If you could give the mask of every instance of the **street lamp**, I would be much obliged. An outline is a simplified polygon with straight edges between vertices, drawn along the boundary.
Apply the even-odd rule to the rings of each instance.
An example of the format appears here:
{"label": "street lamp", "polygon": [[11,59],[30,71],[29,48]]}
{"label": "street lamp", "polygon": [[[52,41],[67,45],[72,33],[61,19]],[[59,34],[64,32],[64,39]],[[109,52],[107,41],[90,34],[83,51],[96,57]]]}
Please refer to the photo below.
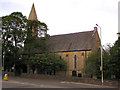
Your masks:
{"label": "street lamp", "polygon": [[103,86],[103,65],[102,52],[102,39],[101,28],[97,23],[96,26],[98,26],[100,28],[100,32],[101,44],[101,64],[100,68],[101,72],[101,81]]}

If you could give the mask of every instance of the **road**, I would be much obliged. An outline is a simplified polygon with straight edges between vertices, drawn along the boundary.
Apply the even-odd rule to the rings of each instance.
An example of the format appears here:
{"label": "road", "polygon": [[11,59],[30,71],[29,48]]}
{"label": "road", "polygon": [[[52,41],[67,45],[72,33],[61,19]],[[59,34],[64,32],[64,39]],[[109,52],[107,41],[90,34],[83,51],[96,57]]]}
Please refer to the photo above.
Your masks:
{"label": "road", "polygon": [[113,87],[105,86],[95,85],[82,83],[74,82],[60,81],[55,80],[57,81],[53,80],[55,81],[52,80],[43,80],[29,79],[17,77],[10,77],[9,76],[8,81],[3,80],[2,83],[2,88],[111,88]]}

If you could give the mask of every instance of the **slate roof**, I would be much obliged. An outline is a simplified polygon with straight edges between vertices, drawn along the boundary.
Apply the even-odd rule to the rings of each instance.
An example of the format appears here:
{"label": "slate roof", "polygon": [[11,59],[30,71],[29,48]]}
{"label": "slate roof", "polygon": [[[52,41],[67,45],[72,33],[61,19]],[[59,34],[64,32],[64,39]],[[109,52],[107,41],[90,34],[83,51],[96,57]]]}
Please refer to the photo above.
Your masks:
{"label": "slate roof", "polygon": [[95,30],[92,31],[80,32],[76,33],[66,34],[61,35],[49,36],[51,37],[47,40],[47,44],[49,48],[49,49],[53,50],[55,52],[63,52],[72,51],[87,50],[91,50],[94,42],[95,33],[94,35],[95,31]]}

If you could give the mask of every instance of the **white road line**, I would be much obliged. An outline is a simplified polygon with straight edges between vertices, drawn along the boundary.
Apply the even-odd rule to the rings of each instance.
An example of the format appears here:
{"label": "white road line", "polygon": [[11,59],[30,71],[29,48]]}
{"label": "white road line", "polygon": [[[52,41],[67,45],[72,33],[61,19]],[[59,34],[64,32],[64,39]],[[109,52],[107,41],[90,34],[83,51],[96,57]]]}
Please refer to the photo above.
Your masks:
{"label": "white road line", "polygon": [[11,81],[4,81],[2,82],[13,83],[18,84],[29,85],[38,87],[43,88],[62,88],[57,86],[45,85],[42,84],[38,85],[40,84],[35,84],[27,82],[22,83],[24,82],[15,81],[9,80]]}
{"label": "white road line", "polygon": [[103,87],[110,88],[114,88],[110,86],[104,86],[91,84],[82,83],[74,82],[69,82],[61,81],[63,82],[59,82],[61,83],[74,84],[79,84],[83,85],[92,86]]}

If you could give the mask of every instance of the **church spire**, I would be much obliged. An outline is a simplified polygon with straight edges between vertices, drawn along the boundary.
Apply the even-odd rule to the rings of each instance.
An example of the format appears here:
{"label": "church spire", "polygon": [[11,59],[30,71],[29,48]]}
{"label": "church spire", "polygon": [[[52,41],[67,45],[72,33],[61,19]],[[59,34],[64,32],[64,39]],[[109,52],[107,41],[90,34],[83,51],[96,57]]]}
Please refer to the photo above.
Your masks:
{"label": "church spire", "polygon": [[38,20],[37,17],[36,11],[34,5],[34,3],[33,3],[30,14],[29,15],[28,21],[29,20]]}

